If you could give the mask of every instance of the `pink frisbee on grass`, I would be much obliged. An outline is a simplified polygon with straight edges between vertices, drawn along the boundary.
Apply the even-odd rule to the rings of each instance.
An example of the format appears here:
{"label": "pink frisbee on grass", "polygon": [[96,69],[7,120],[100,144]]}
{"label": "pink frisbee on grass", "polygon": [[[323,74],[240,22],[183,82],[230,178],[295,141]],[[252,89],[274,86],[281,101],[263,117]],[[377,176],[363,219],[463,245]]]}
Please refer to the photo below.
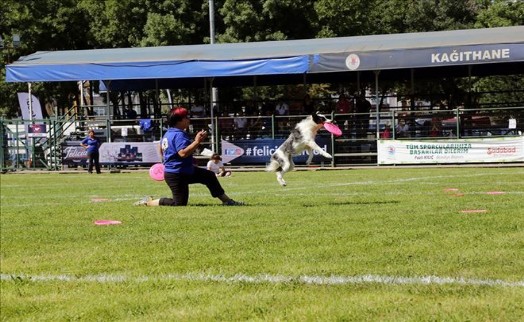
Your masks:
{"label": "pink frisbee on grass", "polygon": [[461,213],[467,214],[480,213],[487,213],[487,210],[485,209],[464,209],[466,210],[462,210]]}
{"label": "pink frisbee on grass", "polygon": [[324,124],[324,128],[331,133],[336,136],[341,136],[342,134],[342,132],[338,126],[332,123],[328,122],[327,122],[325,123]]}
{"label": "pink frisbee on grass", "polygon": [[163,181],[164,179],[164,170],[165,168],[163,164],[162,163],[158,163],[151,166],[151,168],[149,170],[149,174],[152,179],[158,181]]}
{"label": "pink frisbee on grass", "polygon": [[99,226],[104,225],[117,225],[122,223],[121,221],[113,220],[96,220],[94,223],[94,224]]}

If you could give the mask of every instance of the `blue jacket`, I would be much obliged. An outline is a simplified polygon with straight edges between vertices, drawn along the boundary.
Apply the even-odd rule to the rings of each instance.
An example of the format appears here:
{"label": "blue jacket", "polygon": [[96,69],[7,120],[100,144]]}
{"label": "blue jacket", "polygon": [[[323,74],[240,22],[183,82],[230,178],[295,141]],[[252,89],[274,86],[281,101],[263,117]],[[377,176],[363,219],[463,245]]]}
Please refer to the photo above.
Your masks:
{"label": "blue jacket", "polygon": [[98,152],[98,150],[100,143],[98,139],[97,138],[93,138],[87,137],[80,143],[87,145],[87,153],[89,154],[94,152]]}

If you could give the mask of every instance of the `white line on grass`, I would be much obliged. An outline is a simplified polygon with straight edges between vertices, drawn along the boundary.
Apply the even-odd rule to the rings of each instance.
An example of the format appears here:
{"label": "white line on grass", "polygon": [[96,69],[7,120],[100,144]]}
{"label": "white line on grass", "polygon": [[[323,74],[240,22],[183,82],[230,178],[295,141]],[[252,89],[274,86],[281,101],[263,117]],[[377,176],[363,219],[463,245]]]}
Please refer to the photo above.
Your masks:
{"label": "white line on grass", "polygon": [[281,284],[295,283],[313,285],[333,285],[366,284],[405,285],[452,285],[475,286],[504,287],[524,287],[524,280],[511,282],[498,279],[483,279],[442,277],[434,276],[412,277],[373,275],[345,276],[310,276],[306,275],[297,277],[265,274],[251,276],[243,274],[236,274],[231,276],[193,273],[188,274],[170,274],[154,276],[147,276],[131,277],[124,275],[101,274],[97,275],[87,275],[82,277],[71,275],[37,275],[15,274],[0,274],[0,280],[5,281],[48,282],[83,282],[106,283],[136,282],[159,281],[187,281],[210,282],[237,283],[245,283],[256,284],[260,283]]}

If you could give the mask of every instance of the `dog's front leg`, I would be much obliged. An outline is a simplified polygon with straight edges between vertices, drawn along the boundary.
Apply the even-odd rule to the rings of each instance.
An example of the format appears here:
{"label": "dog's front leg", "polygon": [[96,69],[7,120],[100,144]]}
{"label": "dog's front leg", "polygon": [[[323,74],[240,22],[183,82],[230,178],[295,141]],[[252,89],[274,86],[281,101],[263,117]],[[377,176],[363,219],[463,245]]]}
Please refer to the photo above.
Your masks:
{"label": "dog's front leg", "polygon": [[309,148],[311,149],[308,149],[310,156],[311,159],[313,155],[313,151],[310,150],[312,149],[318,151],[321,155],[327,158],[332,158],[332,156],[328,153],[324,151],[321,147],[316,144],[316,142],[313,142],[309,144]]}

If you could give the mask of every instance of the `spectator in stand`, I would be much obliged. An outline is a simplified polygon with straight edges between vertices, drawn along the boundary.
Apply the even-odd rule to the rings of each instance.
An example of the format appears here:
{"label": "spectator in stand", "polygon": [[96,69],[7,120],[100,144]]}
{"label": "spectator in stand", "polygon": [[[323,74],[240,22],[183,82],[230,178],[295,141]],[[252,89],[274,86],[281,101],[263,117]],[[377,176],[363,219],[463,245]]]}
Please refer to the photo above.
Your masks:
{"label": "spectator in stand", "polygon": [[275,107],[275,115],[278,116],[276,119],[278,130],[282,132],[287,131],[289,120],[289,118],[283,116],[289,115],[290,111],[289,110],[289,105],[285,102],[284,101],[282,97],[280,97],[277,102],[276,106]]}
{"label": "spectator in stand", "polygon": [[281,116],[285,115],[289,115],[289,108],[288,104],[284,102],[283,98],[279,98],[275,107],[275,115]]}
{"label": "spectator in stand", "polygon": [[79,144],[87,150],[88,162],[88,173],[92,174],[93,168],[93,164],[97,174],[101,173],[99,161],[99,153],[100,141],[96,138],[94,130],[88,130],[88,136]]}
{"label": "spectator in stand", "polygon": [[220,177],[231,176],[231,171],[226,171],[224,164],[223,164],[221,156],[216,153],[211,156],[211,157],[207,164],[207,170],[211,171],[216,174],[217,177]]}
{"label": "spectator in stand", "polygon": [[389,123],[387,123],[386,125],[385,123],[385,128],[383,132],[381,133],[380,138],[384,139],[388,139],[391,138],[391,128]]}
{"label": "spectator in stand", "polygon": [[410,130],[408,122],[407,123],[404,119],[400,119],[397,125],[396,129],[397,137],[402,138],[406,138],[410,137]]}
{"label": "spectator in stand", "polygon": [[125,110],[125,114],[127,119],[136,119],[137,117],[137,112],[131,107],[127,107]]}
{"label": "spectator in stand", "polygon": [[355,118],[355,122],[356,134],[357,138],[365,138],[369,125],[369,115],[371,108],[371,103],[367,100],[365,98],[364,94],[360,94],[362,95],[357,96],[356,100],[355,109],[356,113]]}
{"label": "spectator in stand", "polygon": [[205,109],[202,103],[195,103],[191,108],[191,115],[194,117],[204,117],[206,116]]}
{"label": "spectator in stand", "polygon": [[209,170],[196,166],[194,161],[193,154],[207,137],[207,133],[203,130],[197,133],[193,141],[187,132],[190,122],[189,114],[187,109],[179,107],[171,110],[168,117],[167,123],[169,127],[161,141],[161,148],[164,167],[165,165],[164,178],[172,193],[172,198],[167,198],[153,199],[150,197],[146,197],[134,204],[138,206],[187,206],[189,198],[189,184],[199,183],[205,185],[209,190],[212,196],[221,200],[223,205],[228,206],[232,206],[243,205],[243,203],[234,201],[226,195],[215,174]]}
{"label": "spectator in stand", "polygon": [[232,136],[235,132],[233,119],[227,115],[225,115],[223,111],[219,113],[218,122],[218,129],[220,132],[221,137],[226,140],[230,140],[230,136]]}
{"label": "spectator in stand", "polygon": [[431,123],[431,129],[429,135],[432,137],[437,137],[442,136],[442,132],[441,127],[442,127],[442,123],[440,119],[436,117],[433,117]]}
{"label": "spectator in stand", "polygon": [[352,104],[347,98],[345,95],[346,94],[340,94],[338,102],[337,101],[335,112],[338,114],[343,114],[350,113],[352,110]]}
{"label": "spectator in stand", "polygon": [[309,115],[315,112],[315,109],[314,104],[309,94],[307,94],[304,96],[303,103],[303,108],[302,110],[303,114],[308,115]]}
{"label": "spectator in stand", "polygon": [[248,124],[248,120],[245,116],[243,110],[241,110],[233,119],[236,136],[239,136],[241,139],[244,138],[247,133]]}

